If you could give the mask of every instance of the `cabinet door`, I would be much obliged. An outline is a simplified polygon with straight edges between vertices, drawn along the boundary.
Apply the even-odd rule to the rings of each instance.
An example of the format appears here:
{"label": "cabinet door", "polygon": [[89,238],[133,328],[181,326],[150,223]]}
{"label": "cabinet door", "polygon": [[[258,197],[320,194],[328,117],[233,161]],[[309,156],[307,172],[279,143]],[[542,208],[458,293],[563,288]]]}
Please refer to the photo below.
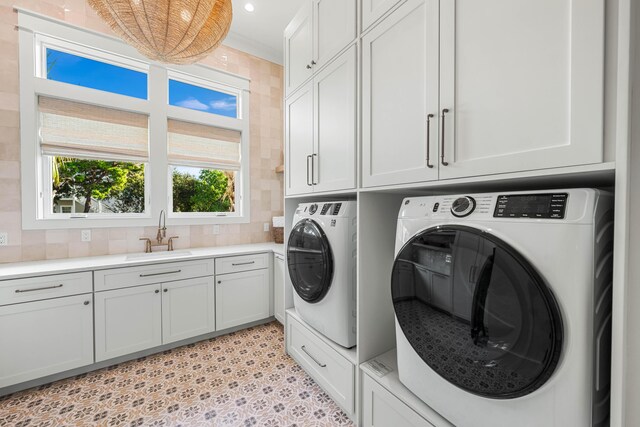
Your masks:
{"label": "cabinet door", "polygon": [[315,106],[314,123],[314,140],[313,173],[314,191],[329,191],[355,188],[356,182],[356,49],[354,45],[314,77],[314,102]]}
{"label": "cabinet door", "polygon": [[0,388],[79,367],[93,363],[93,318],[92,293],[74,296],[5,306],[0,308]]}
{"label": "cabinet door", "polygon": [[314,72],[326,64],[350,43],[356,38],[356,0],[314,0],[313,4],[314,28],[314,59],[316,64],[312,64]]}
{"label": "cabinet door", "polygon": [[312,17],[312,9],[310,1],[305,1],[303,6],[286,28],[284,33],[285,45],[285,91],[287,96],[294,92],[298,87],[312,75],[313,46]]}
{"label": "cabinet door", "polygon": [[159,284],[156,284],[95,293],[95,345],[97,362],[132,353],[161,345],[162,341],[161,320],[162,299]]}
{"label": "cabinet door", "polygon": [[162,343],[165,344],[215,331],[215,291],[214,278],[210,276],[201,278],[184,280],[162,284]]}
{"label": "cabinet door", "polygon": [[270,317],[270,303],[271,295],[270,286],[269,269],[259,270],[216,276],[216,330],[222,330],[254,321]]}
{"label": "cabinet door", "polygon": [[363,427],[384,427],[388,426],[401,427],[433,427],[433,425],[420,416],[396,397],[374,381],[365,374],[363,377]]}
{"label": "cabinet door", "polygon": [[[438,178],[437,158],[438,64],[438,1],[408,0],[362,39],[363,58],[362,109],[362,184],[366,187],[434,180]],[[434,114],[435,118],[430,120],[427,133],[427,114]]]}
{"label": "cabinet door", "polygon": [[372,24],[384,15],[396,5],[404,0],[362,0],[362,27],[363,31],[367,30]]}
{"label": "cabinet door", "polygon": [[285,169],[286,189],[286,194],[291,195],[311,193],[313,190],[311,174],[311,165],[313,150],[313,87],[311,81],[292,97],[286,100],[286,142],[286,165]]}
{"label": "cabinet door", "polygon": [[603,86],[604,0],[571,1],[567,0],[491,0],[480,2],[472,0],[441,1],[441,109],[450,109],[445,118],[445,160],[449,165],[440,167],[440,178],[447,178],[529,170],[601,162],[603,158]]}
{"label": "cabinet door", "polygon": [[274,313],[275,317],[283,326],[285,322],[285,295],[284,288],[285,290],[284,268],[284,257],[276,254],[274,257],[274,271],[273,275],[274,281]]}

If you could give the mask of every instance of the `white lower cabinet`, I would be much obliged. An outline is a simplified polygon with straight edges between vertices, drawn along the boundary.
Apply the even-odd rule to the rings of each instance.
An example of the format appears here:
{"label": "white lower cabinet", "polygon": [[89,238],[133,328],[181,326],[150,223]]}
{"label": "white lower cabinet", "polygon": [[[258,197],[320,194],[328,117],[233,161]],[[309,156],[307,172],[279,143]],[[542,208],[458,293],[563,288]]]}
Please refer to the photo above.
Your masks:
{"label": "white lower cabinet", "polygon": [[97,362],[151,348],[162,344],[162,300],[160,284],[154,284],[95,293],[95,345]]}
{"label": "white lower cabinet", "polygon": [[383,387],[374,381],[367,375],[363,375],[362,404],[362,427],[433,427],[433,425],[423,418]]}
{"label": "white lower cabinet", "polygon": [[341,355],[322,339],[290,314],[287,318],[286,343],[287,351],[296,361],[331,397],[350,417],[354,416],[355,406],[355,366],[351,361]]}
{"label": "white lower cabinet", "polygon": [[185,280],[163,284],[162,307],[162,343],[166,344],[215,331],[215,296],[214,277],[207,277]]}
{"label": "white lower cabinet", "polygon": [[285,267],[284,258],[282,255],[274,254],[274,270],[273,274],[274,282],[274,316],[281,324],[285,324],[285,310],[286,306],[285,297]]}
{"label": "white lower cabinet", "polygon": [[96,305],[95,317],[96,333],[96,361],[102,361],[215,331],[215,293],[213,276],[204,277],[95,293]]}
{"label": "white lower cabinet", "polygon": [[215,304],[216,318],[216,330],[222,330],[254,321],[264,319],[270,316],[271,306],[270,302],[271,298],[270,273],[269,269],[258,270],[220,275],[216,275],[216,300]]}
{"label": "white lower cabinet", "polygon": [[93,363],[93,313],[92,294],[79,295],[11,305],[0,307],[0,388],[88,365]]}

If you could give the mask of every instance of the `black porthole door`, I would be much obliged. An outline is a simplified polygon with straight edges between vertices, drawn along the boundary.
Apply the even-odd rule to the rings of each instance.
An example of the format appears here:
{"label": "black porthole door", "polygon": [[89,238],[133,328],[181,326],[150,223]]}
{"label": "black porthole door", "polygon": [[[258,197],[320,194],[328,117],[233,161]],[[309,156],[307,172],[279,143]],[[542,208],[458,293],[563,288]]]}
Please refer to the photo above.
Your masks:
{"label": "black porthole door", "polygon": [[392,297],[397,320],[405,336],[413,348],[429,367],[450,383],[471,393],[489,398],[506,399],[524,396],[541,387],[551,376],[559,362],[563,339],[563,327],[559,308],[551,291],[533,267],[509,245],[492,235],[473,228],[460,226],[443,226],[426,230],[415,236],[402,248],[395,260],[392,275]]}
{"label": "black porthole door", "polygon": [[305,219],[298,222],[291,232],[288,242],[287,255],[288,270],[295,291],[305,302],[316,303],[322,300],[327,293],[331,285],[333,274],[333,258],[330,246],[325,234],[321,228],[316,222],[310,219]]}

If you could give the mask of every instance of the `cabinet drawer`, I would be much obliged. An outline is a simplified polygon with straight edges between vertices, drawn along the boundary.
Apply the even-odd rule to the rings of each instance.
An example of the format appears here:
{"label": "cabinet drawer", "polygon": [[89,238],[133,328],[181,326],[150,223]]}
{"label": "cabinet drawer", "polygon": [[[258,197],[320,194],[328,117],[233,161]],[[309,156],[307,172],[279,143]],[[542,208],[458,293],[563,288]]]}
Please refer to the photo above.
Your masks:
{"label": "cabinet drawer", "polygon": [[102,291],[156,283],[213,275],[214,273],[214,263],[212,259],[191,261],[177,262],[102,270],[94,272],[95,284],[95,291]]}
{"label": "cabinet drawer", "polygon": [[363,394],[362,398],[363,406],[362,410],[363,418],[363,427],[381,427],[385,426],[404,427],[433,427],[433,425],[423,418],[388,391],[365,374],[363,377]]}
{"label": "cabinet drawer", "polygon": [[354,365],[338,353],[310,331],[305,326],[289,315],[287,319],[287,349],[289,353],[322,388],[349,414],[354,414]]}
{"label": "cabinet drawer", "polygon": [[262,253],[260,254],[254,254],[228,257],[216,258],[215,263],[216,274],[224,274],[245,271],[267,268],[269,267],[269,253]]}
{"label": "cabinet drawer", "polygon": [[85,293],[89,293],[93,291],[92,284],[92,276],[91,272],[76,273],[45,276],[0,281],[0,306],[31,301],[41,300]]}

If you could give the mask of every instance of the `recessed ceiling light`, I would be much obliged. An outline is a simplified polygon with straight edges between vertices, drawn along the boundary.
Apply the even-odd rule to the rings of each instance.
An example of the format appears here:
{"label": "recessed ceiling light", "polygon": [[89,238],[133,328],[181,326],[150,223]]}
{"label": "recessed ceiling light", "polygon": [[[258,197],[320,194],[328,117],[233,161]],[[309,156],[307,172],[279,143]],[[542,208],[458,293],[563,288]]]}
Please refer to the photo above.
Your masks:
{"label": "recessed ceiling light", "polygon": [[246,11],[251,12],[253,12],[255,9],[254,5],[251,3],[246,3],[244,7]]}

